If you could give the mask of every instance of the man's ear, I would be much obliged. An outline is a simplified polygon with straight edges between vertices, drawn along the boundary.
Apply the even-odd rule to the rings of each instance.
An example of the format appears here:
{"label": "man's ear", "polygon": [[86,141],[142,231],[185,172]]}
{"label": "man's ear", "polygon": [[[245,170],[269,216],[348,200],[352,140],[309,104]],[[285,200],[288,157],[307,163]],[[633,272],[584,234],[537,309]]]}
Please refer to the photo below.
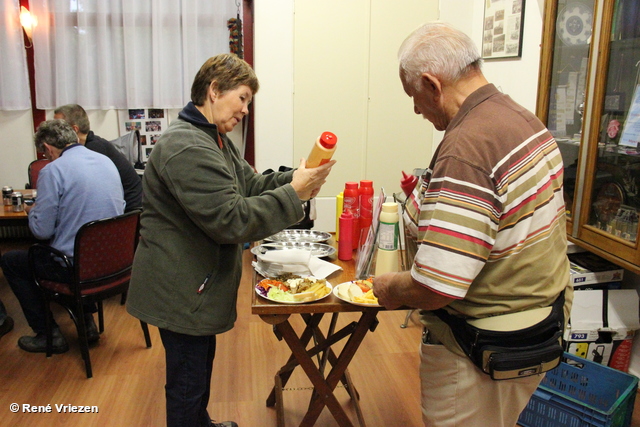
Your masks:
{"label": "man's ear", "polygon": [[54,159],[53,155],[54,153],[51,146],[47,142],[43,143],[43,152],[45,153],[45,157],[51,160],[55,160]]}
{"label": "man's ear", "polygon": [[425,89],[430,93],[431,93],[434,99],[438,99],[441,95],[442,91],[442,84],[440,80],[435,76],[428,73],[423,73],[421,76],[421,81]]}

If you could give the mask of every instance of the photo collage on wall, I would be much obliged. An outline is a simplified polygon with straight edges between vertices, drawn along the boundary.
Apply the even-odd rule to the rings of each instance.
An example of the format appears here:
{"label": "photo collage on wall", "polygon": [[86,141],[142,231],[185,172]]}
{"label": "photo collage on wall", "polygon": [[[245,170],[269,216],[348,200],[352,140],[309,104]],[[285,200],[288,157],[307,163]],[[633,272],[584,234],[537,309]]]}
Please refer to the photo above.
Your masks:
{"label": "photo collage on wall", "polygon": [[142,108],[138,109],[133,109],[119,110],[119,117],[120,135],[122,136],[137,129],[140,133],[140,140],[142,155],[142,162],[146,162],[154,146],[163,132],[168,127],[167,110],[150,108],[149,109]]}
{"label": "photo collage on wall", "polygon": [[486,0],[485,6],[483,40],[482,43],[482,58],[489,59],[511,57],[521,57],[522,51],[522,43],[524,11],[524,6],[525,0]]}

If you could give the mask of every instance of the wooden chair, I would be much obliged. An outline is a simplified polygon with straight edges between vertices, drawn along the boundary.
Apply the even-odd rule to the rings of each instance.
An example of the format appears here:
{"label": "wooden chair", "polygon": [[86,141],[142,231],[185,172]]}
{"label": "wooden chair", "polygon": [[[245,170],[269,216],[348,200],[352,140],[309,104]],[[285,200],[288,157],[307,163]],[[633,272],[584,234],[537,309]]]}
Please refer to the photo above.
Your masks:
{"label": "wooden chair", "polygon": [[26,189],[37,189],[37,181],[40,170],[50,163],[50,160],[44,159],[38,159],[31,162],[28,167],[28,174],[29,182],[25,186]]}
{"label": "wooden chair", "polygon": [[[99,329],[100,334],[104,331],[104,325],[102,301],[107,298],[125,293],[128,289],[135,250],[138,242],[138,236],[140,209],[114,217],[90,222],[82,226],[75,237],[74,256],[73,262],[63,253],[47,245],[39,243],[29,247],[29,263],[36,282],[44,294],[46,310],[49,314],[51,300],[60,304],[68,311],[78,330],[80,347],[88,378],[92,378],[92,372],[84,316],[83,303],[98,303]],[[63,283],[50,280],[44,277],[37,277],[36,260],[42,257],[56,257],[67,269],[72,279],[71,283]],[[47,358],[52,355],[52,323],[50,314],[47,318]],[[147,347],[152,347],[147,323],[140,321]]]}

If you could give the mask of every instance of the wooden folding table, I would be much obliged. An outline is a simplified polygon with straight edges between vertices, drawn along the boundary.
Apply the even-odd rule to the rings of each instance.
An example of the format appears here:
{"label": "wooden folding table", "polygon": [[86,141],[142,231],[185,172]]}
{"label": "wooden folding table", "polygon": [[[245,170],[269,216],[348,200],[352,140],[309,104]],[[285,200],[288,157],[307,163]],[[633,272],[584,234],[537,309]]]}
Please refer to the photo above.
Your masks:
{"label": "wooden folding table", "polygon": [[[359,404],[359,395],[352,383],[347,368],[368,331],[373,331],[377,325],[377,315],[381,308],[356,306],[343,301],[332,294],[317,302],[298,304],[283,304],[269,301],[253,292],[252,303],[252,314],[259,315],[263,321],[274,326],[274,332],[287,343],[292,353],[287,362],[275,375],[275,384],[267,400],[267,406],[276,406],[278,427],[284,427],[284,411],[282,391],[296,366],[301,366],[314,388],[308,410],[299,426],[313,426],[326,405],[340,426],[354,426],[333,392],[340,381],[352,399],[360,425],[364,427],[365,423]],[[348,262],[336,261],[344,270],[328,277],[329,282],[335,285],[355,279],[353,261]],[[335,327],[339,312],[361,312],[360,318],[336,331]],[[295,331],[289,320],[292,315],[301,315],[306,326],[300,335]],[[332,314],[329,328],[326,332],[320,329],[320,323],[325,314]],[[334,351],[332,346],[345,338],[349,339],[338,356]],[[326,361],[331,365],[331,370],[325,375]],[[312,338],[315,338],[315,345],[307,349]],[[256,282],[262,278],[256,275]],[[313,361],[317,355],[318,363]]]}

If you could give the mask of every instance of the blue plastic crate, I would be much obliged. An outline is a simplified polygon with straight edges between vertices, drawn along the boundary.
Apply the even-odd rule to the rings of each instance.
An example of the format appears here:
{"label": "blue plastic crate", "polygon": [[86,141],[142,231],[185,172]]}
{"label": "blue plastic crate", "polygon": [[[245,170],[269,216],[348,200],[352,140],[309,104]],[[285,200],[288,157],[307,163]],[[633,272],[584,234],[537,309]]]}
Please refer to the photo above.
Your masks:
{"label": "blue plastic crate", "polygon": [[593,362],[565,352],[564,360],[557,368],[548,372],[528,404],[519,417],[518,424],[525,427],[589,427],[593,426],[614,427],[628,427],[631,421],[638,384],[638,378],[632,375]]}

